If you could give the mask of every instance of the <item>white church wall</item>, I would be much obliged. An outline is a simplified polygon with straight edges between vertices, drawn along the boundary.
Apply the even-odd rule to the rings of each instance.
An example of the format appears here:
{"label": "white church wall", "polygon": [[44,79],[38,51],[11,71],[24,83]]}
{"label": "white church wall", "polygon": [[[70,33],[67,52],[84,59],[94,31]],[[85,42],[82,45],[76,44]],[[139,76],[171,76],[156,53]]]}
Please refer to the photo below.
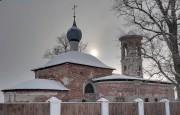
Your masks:
{"label": "white church wall", "polygon": [[4,103],[4,95],[0,94],[0,103]]}
{"label": "white church wall", "polygon": [[5,93],[4,94],[5,98],[5,102],[31,102],[40,101],[44,99],[42,98],[47,98],[47,99],[53,96],[55,96],[59,94],[56,92],[28,92],[30,93],[24,92],[17,92],[19,93],[15,92],[7,92]]}

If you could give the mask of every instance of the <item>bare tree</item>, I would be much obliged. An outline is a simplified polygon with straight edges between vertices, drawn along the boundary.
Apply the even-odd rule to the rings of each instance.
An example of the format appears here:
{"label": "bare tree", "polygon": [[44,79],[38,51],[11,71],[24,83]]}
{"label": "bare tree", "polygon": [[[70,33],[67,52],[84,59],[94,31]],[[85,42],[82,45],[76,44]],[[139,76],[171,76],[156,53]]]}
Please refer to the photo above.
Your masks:
{"label": "bare tree", "polygon": [[[67,52],[70,50],[70,45],[68,40],[65,34],[60,35],[62,36],[56,38],[57,45],[55,46],[51,49],[47,49],[44,54],[43,57],[44,58],[48,59],[52,59],[54,56],[62,53]],[[87,45],[89,44],[80,42],[79,45],[79,52],[86,52],[87,48]]]}
{"label": "bare tree", "polygon": [[178,100],[180,100],[180,56],[179,52],[180,42],[178,31],[180,23],[180,0],[113,0],[114,4],[113,6],[113,10],[115,10],[118,15],[124,17],[129,25],[136,27],[139,29],[144,38],[142,44],[142,56],[148,60],[152,60],[148,67],[146,67],[146,73],[147,73],[152,76],[158,75],[159,76],[167,78],[170,81],[177,87]]}

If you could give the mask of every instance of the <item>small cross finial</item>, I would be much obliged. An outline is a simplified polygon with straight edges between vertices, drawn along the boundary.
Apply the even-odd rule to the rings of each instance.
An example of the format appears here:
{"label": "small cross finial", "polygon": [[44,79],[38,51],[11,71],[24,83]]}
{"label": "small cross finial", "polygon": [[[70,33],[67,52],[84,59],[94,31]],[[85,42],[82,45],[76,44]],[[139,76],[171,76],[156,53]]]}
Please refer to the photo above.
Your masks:
{"label": "small cross finial", "polygon": [[72,8],[74,11],[74,19],[76,17],[75,13],[77,13],[75,11],[77,7],[75,4],[73,8]]}
{"label": "small cross finial", "polygon": [[74,19],[73,26],[76,26],[76,20],[75,22],[76,13],[75,15],[76,12],[75,11],[77,7],[75,4],[73,8],[72,8],[74,11],[74,17],[73,15]]}

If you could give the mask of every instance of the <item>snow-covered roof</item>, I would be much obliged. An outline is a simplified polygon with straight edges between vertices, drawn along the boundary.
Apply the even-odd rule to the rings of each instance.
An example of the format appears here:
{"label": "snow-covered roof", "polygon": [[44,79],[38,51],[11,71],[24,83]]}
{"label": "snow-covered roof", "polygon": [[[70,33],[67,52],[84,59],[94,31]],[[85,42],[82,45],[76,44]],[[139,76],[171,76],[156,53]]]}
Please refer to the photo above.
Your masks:
{"label": "snow-covered roof", "polygon": [[126,34],[129,35],[136,35],[134,31],[132,30],[131,30]]}
{"label": "snow-covered roof", "polygon": [[134,79],[141,80],[142,80],[142,78],[132,77],[119,74],[113,74],[108,76],[97,78],[91,79],[94,81],[108,80],[119,79],[132,79],[136,80]]}
{"label": "snow-covered roof", "polygon": [[21,90],[57,90],[61,91],[64,90],[62,91],[66,90],[70,90],[67,88],[59,82],[54,80],[40,79],[32,79],[34,80],[29,80],[19,84],[13,87],[7,89],[1,90],[4,91]]}
{"label": "snow-covered roof", "polygon": [[72,63],[84,65],[90,66],[103,68],[112,69],[114,70],[115,69],[111,67],[106,65],[99,60],[95,57],[89,54],[84,53],[76,51],[70,51],[68,52],[67,52],[60,54],[56,56],[52,59],[46,64],[43,66],[39,68],[33,69],[34,70],[42,69],[45,68],[58,65],[61,64],[68,63]]}
{"label": "snow-covered roof", "polygon": [[136,77],[127,76],[119,74],[113,74],[108,76],[97,78],[92,79],[92,81],[96,82],[103,81],[115,81],[122,80],[126,81],[130,80],[134,81],[132,80],[144,81],[152,83],[158,83],[167,84],[171,84],[171,82],[164,81],[150,80],[142,78],[138,78],[138,76]]}

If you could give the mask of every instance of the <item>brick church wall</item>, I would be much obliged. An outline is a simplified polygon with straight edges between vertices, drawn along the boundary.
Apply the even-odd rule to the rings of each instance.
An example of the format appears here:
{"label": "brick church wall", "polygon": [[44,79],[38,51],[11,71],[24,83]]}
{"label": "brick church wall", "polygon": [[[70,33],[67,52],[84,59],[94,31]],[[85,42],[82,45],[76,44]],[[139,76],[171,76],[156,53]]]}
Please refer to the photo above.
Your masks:
{"label": "brick church wall", "polygon": [[108,82],[103,82],[95,83],[96,91],[96,99],[99,99],[100,97],[104,97],[107,99],[111,101],[118,101],[118,99],[120,99],[124,101],[133,101],[138,97],[145,100],[145,98],[149,98],[147,99],[152,102],[155,101],[155,97],[158,100],[160,100],[164,98],[166,98],[170,100],[174,100],[174,98],[173,85],[164,84],[154,83],[141,82],[129,81],[106,81]]}
{"label": "brick church wall", "polygon": [[66,96],[67,99],[65,100],[70,101],[81,101],[82,99],[86,99],[87,97],[91,97],[90,101],[91,99],[92,101],[94,97],[95,99],[95,95],[90,95],[84,94],[84,88],[86,84],[86,83],[91,82],[91,79],[94,78],[102,77],[104,76],[111,75],[113,70],[109,69],[100,68],[88,66],[81,65],[77,64],[68,63],[60,65],[59,66],[55,66],[53,67],[40,70],[34,71],[35,73],[35,78],[47,79],[51,79],[56,80],[60,82],[66,87],[70,89],[68,96]]}

